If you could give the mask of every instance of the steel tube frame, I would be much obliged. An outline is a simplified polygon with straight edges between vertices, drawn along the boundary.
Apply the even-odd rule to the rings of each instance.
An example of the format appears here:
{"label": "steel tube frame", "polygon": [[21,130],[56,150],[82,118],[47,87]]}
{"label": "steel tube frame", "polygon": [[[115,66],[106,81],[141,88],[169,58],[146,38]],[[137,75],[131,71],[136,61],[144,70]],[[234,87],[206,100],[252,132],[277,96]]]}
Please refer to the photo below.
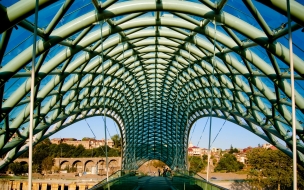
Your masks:
{"label": "steel tube frame", "polygon": [[284,89],[284,91],[285,91],[285,90]]}
{"label": "steel tube frame", "polygon": [[266,22],[258,11],[253,4],[251,0],[245,0],[243,1],[244,3],[252,14],[262,28],[265,33],[269,39],[270,38],[273,36],[273,33]]}
{"label": "steel tube frame", "polygon": [[[284,83],[285,87],[286,88],[288,84],[285,85]],[[282,90],[285,92],[287,90]],[[298,101],[296,102],[300,102],[302,101]],[[299,97],[300,99],[300,96],[296,96]],[[254,60],[253,59],[253,61],[254,61]],[[262,64],[261,65],[262,67]],[[15,98],[14,97],[14,99],[15,99]],[[299,106],[299,105],[298,104],[298,106]]]}
{"label": "steel tube frame", "polygon": [[[253,40],[255,39],[262,38],[265,36],[262,32],[252,26],[241,20],[230,15],[223,13],[219,15],[222,17],[216,17],[217,21],[220,22],[237,31],[249,38]],[[274,48],[265,45],[269,43],[267,40],[261,40],[257,42],[257,43],[265,48],[272,53],[277,56],[283,61],[287,64],[289,63],[289,59],[287,58],[288,52],[287,48],[283,48],[278,44],[272,44]],[[197,9],[193,9],[193,7],[188,7],[192,5],[192,4],[188,2],[182,3],[176,6],[176,11],[185,11],[189,13],[196,14],[199,16],[204,16],[209,10],[202,7],[198,7]],[[62,36],[63,34],[67,34],[74,29],[66,25],[54,31],[54,35]],[[67,25],[71,25],[78,22],[78,20],[82,20],[81,25],[82,28],[88,26],[88,24],[84,24],[88,21],[93,18],[90,16],[85,16],[90,19],[85,19],[81,17],[75,20]],[[301,64],[297,62],[303,62],[297,56],[293,58],[295,63],[295,68],[297,72],[303,75],[304,73],[300,67]],[[143,7],[138,7],[136,1],[129,4],[134,6],[134,11],[144,10]],[[114,5],[110,11],[114,11],[114,14],[124,14],[128,13],[129,9],[125,10],[127,12],[120,12],[116,10]],[[164,7],[163,11],[164,10],[170,11],[171,5],[169,2],[168,5]],[[93,20],[91,20],[91,23],[97,22],[96,18]],[[239,25],[245,26],[240,28],[239,29]],[[166,1],[163,1],[164,5],[165,5]],[[81,29],[73,27],[77,30]],[[147,5],[149,10],[150,8],[148,5]],[[214,15],[210,15],[211,18]],[[69,30],[66,29],[69,28]],[[152,5],[151,8],[152,10]],[[123,10],[125,9],[120,9]],[[209,19],[209,14],[208,17]]]}
{"label": "steel tube frame", "polygon": [[[303,12],[304,6],[301,4],[295,1],[290,1],[290,15],[292,20],[296,22],[302,26],[304,26],[304,21]],[[286,4],[287,0],[279,0],[281,1],[273,0],[256,0],[259,2],[283,14],[284,15],[286,15],[288,11],[287,12],[287,8]]]}
{"label": "steel tube frame", "polygon": [[[24,19],[25,19],[29,16],[35,13],[35,10],[36,0],[29,0],[27,1],[21,1],[7,8],[5,13],[2,15],[6,15],[1,22],[0,34],[1,33],[2,33],[10,28],[14,27],[17,24]],[[55,2],[53,1],[39,1],[39,8],[41,9]],[[3,11],[3,9],[0,9],[0,11]]]}
{"label": "steel tube frame", "polygon": [[[290,124],[292,115],[286,107],[284,101],[276,101],[276,105],[272,100],[276,99],[279,97],[265,86],[258,76],[248,72],[245,66],[228,56],[223,52],[216,51],[210,47],[210,43],[202,44],[207,42],[191,38],[197,33],[207,35],[207,38],[218,38],[218,41],[244,57],[248,61],[254,65],[273,81],[288,97],[295,97],[289,91],[292,87],[287,80],[282,80],[278,75],[276,71],[269,66],[255,54],[247,49],[245,44],[241,44],[235,37],[232,41],[228,36],[222,35],[212,35],[214,31],[207,27],[199,29],[200,23],[194,21],[190,21],[187,15],[179,15],[186,20],[162,18],[155,19],[133,19],[147,10],[179,12],[179,11],[196,15],[201,16],[206,19],[210,19],[215,15],[217,21],[222,22],[227,26],[228,31],[232,29],[255,41],[254,45],[260,45],[289,65],[288,49],[279,44],[269,43],[263,32],[253,27],[242,21],[232,16],[225,13],[216,14],[210,13],[210,9],[202,5],[197,7],[193,8],[193,3],[183,2],[177,5],[173,5],[170,1],[163,1],[161,6],[154,7],[161,2],[155,2],[149,1],[146,6],[142,6],[137,2],[130,2],[115,4],[108,8],[107,12],[102,12],[98,14],[89,13],[51,32],[51,34],[58,37],[44,42],[40,41],[38,44],[37,56],[45,52],[50,48],[59,43],[69,48],[76,44],[63,40],[77,31],[81,30],[85,31],[101,18],[110,18],[119,15],[135,12],[139,12],[134,14],[123,21],[117,21],[120,25],[116,27],[115,22],[109,21],[111,27],[105,30],[105,37],[115,33],[120,33],[123,37],[127,36],[132,43],[127,45],[129,51],[125,54],[129,57],[134,54],[139,65],[146,63],[151,64],[148,59],[150,55],[142,51],[151,41],[144,39],[151,36],[160,37],[164,37],[169,39],[165,42],[154,41],[155,46],[163,43],[164,47],[173,50],[172,48],[185,49],[186,53],[182,51],[175,51],[181,56],[179,65],[169,58],[174,55],[164,51],[164,54],[159,54],[158,64],[163,65],[168,64],[179,72],[187,71],[183,64],[193,64],[193,72],[201,76],[210,76],[205,73],[210,70],[209,66],[203,63],[199,63],[197,59],[201,58],[208,61],[210,52],[215,54],[219,58],[223,60],[224,64],[220,64],[218,69],[222,69],[222,75],[217,75],[219,82],[215,87],[227,91],[242,86],[241,88],[249,98],[249,102],[239,91],[232,91],[237,96],[232,99],[227,98],[235,107],[233,110],[236,122],[240,125],[236,118],[239,117],[246,117],[245,110],[241,105],[252,111],[253,115],[247,118],[247,121],[253,120],[254,122],[248,122],[249,129],[255,133],[258,134],[252,125],[255,122],[266,131],[267,138],[270,142],[279,146],[273,139],[273,135],[285,140],[290,145],[290,141],[286,134],[286,130],[279,122]],[[84,100],[80,105],[71,107],[71,113],[75,110],[88,109],[88,103],[94,99],[85,97],[91,92],[88,87],[83,93],[76,95],[84,84],[93,84],[97,78],[98,70],[98,66],[92,67],[90,64],[90,68],[85,68],[73,80],[80,82],[76,89],[68,87],[72,82],[68,85],[64,85],[62,91],[73,91],[68,98],[62,99],[60,93],[55,93],[56,97],[50,100],[42,109],[42,115],[55,111],[49,124],[45,126],[38,124],[34,133],[40,135],[39,138],[43,137],[42,129],[46,129],[60,114],[63,106],[55,107],[58,100],[67,105],[71,102],[79,103]],[[98,79],[104,82],[106,80],[110,82],[123,76],[117,74],[125,59],[121,58],[122,50],[113,48],[122,41],[119,37],[106,43],[104,51],[100,48],[94,49],[93,54],[86,54],[76,61],[72,62],[66,69],[64,75],[56,77],[56,83],[63,83],[65,76],[74,72],[77,67],[96,56],[101,52],[109,51],[106,58],[109,63],[107,72],[111,72],[105,77]],[[41,67],[41,77],[42,79],[52,72],[53,69],[63,61],[65,61],[80,51],[91,52],[89,45],[95,42],[98,38],[103,37],[95,33],[90,33],[90,35],[85,37],[71,50],[61,52],[47,63]],[[30,58],[27,53],[34,52],[29,48],[1,69],[0,76],[4,80],[0,81],[2,87],[5,82],[21,68],[29,62]],[[143,94],[137,95],[138,91],[133,92],[132,87],[135,81],[136,89],[143,89],[140,78],[131,76],[140,73],[129,68],[127,73],[124,78],[132,77],[127,83],[127,90],[123,97],[129,99],[136,97],[142,98]],[[4,113],[8,113],[25,95],[30,90],[29,85],[26,83],[15,92],[13,96],[4,102],[5,108]],[[264,97],[274,104],[274,107],[284,118],[275,118],[262,100],[250,95],[252,87],[256,87],[261,93],[257,96]],[[181,87],[181,110],[186,109],[187,102],[184,93],[189,85],[197,86],[194,82],[182,82]],[[37,93],[37,98],[42,99],[53,93],[54,85],[50,83]],[[159,26],[166,26],[172,28],[177,27],[174,32],[170,34],[162,31],[157,28],[157,31],[141,29],[150,25]],[[262,119],[258,114],[259,111],[271,119],[275,129],[268,129],[266,124],[261,123]],[[301,68],[303,62],[298,56],[294,57],[295,69],[300,75],[300,79],[304,74]],[[180,39],[184,41],[193,43],[200,48],[193,50],[185,47],[175,39]],[[14,120],[10,126],[10,129],[17,129],[26,119],[21,117]],[[303,97],[298,93],[296,96],[295,103],[302,111],[304,107]],[[252,82],[249,86],[242,84],[242,79],[239,77],[241,73],[247,74]],[[223,84],[225,73],[231,73],[231,79],[232,83],[229,82],[229,88],[225,88]],[[19,140],[15,140],[5,145],[3,150],[5,151],[18,144],[22,143],[23,139]],[[179,28],[183,28],[191,30],[193,36],[189,37],[185,36]],[[303,131],[303,126],[293,119],[297,129],[293,130],[295,133]],[[8,159],[12,159],[18,153],[18,149],[15,149],[9,153]],[[234,74],[226,68],[228,64],[237,69],[238,74]],[[133,28],[140,32],[126,34],[122,31]],[[83,80],[80,74],[93,72],[88,79]],[[127,118],[123,118],[126,126],[133,124],[135,122]],[[201,1],[216,11],[216,4],[210,4],[206,1]],[[107,101],[107,105],[113,101],[112,97],[103,97],[103,101]],[[180,126],[186,116],[182,115],[178,122]],[[117,9],[122,5],[127,5],[132,7],[131,9],[125,8]],[[299,148],[298,156],[302,156],[302,148],[299,144]],[[105,90],[100,88],[94,91],[100,94]],[[300,16],[296,14],[292,11],[293,18],[296,17],[301,20]],[[254,102],[258,108],[253,110],[251,103]],[[145,73],[142,76],[146,77],[146,83],[149,74]],[[29,110],[24,110],[25,116],[28,116]],[[218,100],[224,104],[225,97]],[[110,105],[109,109],[116,107],[119,111],[119,107]],[[116,1],[108,1],[107,4],[110,5]],[[17,66],[14,69],[9,66],[13,64]],[[201,50],[208,54],[202,56]],[[240,24],[245,26],[242,28],[237,28]],[[190,49],[193,56],[187,54]],[[177,82],[172,86],[181,86]],[[190,96],[196,96],[194,90]],[[157,48],[154,52],[162,52]],[[213,81],[209,80],[202,86]],[[199,104],[206,105],[203,101]],[[13,14],[9,10],[7,14]],[[39,121],[39,115],[35,118]],[[203,67],[195,66],[202,64]],[[76,24],[81,20],[81,24]],[[99,103],[96,99],[94,103]],[[166,68],[158,71],[164,71]],[[275,79],[281,79],[279,82]],[[203,99],[207,96],[201,96]],[[223,5],[226,1],[222,1]],[[231,32],[230,36],[234,36]],[[118,94],[122,92],[116,91]],[[131,116],[134,118],[136,114]]]}

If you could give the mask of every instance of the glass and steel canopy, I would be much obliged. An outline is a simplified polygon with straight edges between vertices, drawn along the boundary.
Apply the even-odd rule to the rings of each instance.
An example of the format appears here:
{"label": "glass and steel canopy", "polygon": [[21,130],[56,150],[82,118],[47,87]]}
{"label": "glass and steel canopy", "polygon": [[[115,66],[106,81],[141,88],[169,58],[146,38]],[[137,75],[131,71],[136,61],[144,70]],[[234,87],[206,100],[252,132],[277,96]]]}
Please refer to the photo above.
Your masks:
{"label": "glass and steel canopy", "polygon": [[[170,0],[142,1],[108,0],[103,2],[94,0],[40,1],[37,34],[34,125],[34,140],[35,144],[64,128],[82,119],[98,115],[106,115],[116,120],[120,127],[123,141],[123,165],[125,169],[138,167],[147,160],[158,159],[170,166],[186,167],[187,145],[190,128],[197,119],[211,115],[231,121],[259,136],[287,154],[292,156],[291,97],[286,0],[241,1],[229,0],[194,0],[188,1]],[[2,0],[0,12],[1,16],[0,30],[1,34],[0,55],[1,62],[0,77],[1,112],[0,117],[0,154],[7,156],[0,162],[1,168],[28,149],[30,102],[31,61],[33,52],[34,17],[35,0],[11,1]],[[297,153],[300,164],[304,165],[304,45],[304,1],[291,1],[291,10],[295,73]]]}

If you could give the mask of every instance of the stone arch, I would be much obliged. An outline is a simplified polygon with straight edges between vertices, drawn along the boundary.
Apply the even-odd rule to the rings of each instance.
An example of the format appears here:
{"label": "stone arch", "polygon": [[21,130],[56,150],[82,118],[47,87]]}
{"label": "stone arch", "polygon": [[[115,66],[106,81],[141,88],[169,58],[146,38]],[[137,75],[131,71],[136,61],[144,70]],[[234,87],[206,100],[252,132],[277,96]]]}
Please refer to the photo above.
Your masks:
{"label": "stone arch", "polygon": [[84,171],[83,166],[83,165],[82,161],[78,160],[74,161],[72,164],[72,168],[73,172],[75,172],[79,173]]}
{"label": "stone arch", "polygon": [[118,170],[119,170],[119,164],[117,160],[115,159],[111,159],[108,163],[109,172],[112,174],[113,173]]}
{"label": "stone arch", "polygon": [[63,170],[67,170],[67,172],[68,172],[71,166],[70,167],[70,162],[68,160],[64,160],[62,161],[61,161],[59,165],[59,169],[60,171]]}
{"label": "stone arch", "polygon": [[105,163],[106,163],[104,159],[100,159],[102,160],[98,160],[96,164],[97,164],[98,172],[99,175],[105,175],[106,173],[105,167],[106,167]]}
{"label": "stone arch", "polygon": [[88,173],[92,173],[92,169],[93,171],[95,167],[96,169],[96,165],[93,160],[87,160],[84,165],[84,172]]}

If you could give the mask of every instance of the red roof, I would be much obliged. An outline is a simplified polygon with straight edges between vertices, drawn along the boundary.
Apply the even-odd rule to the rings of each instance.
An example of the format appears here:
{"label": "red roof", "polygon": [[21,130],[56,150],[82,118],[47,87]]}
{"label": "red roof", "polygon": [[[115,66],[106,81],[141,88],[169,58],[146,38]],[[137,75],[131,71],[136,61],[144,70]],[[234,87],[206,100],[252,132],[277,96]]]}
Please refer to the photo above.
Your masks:
{"label": "red roof", "polygon": [[201,147],[194,146],[191,148],[199,148]]}
{"label": "red roof", "polygon": [[276,147],[272,145],[272,146],[269,147],[269,149],[273,150],[277,150],[277,148]]}

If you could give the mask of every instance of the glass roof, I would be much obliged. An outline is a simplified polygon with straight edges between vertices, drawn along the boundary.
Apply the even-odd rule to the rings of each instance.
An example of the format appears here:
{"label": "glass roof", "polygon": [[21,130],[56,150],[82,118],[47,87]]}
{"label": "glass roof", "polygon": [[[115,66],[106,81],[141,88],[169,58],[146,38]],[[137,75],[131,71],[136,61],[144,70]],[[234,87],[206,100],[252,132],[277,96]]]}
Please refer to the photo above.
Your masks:
{"label": "glass roof", "polygon": [[[186,168],[187,147],[190,128],[197,119],[211,116],[229,120],[259,136],[287,154],[292,155],[291,120],[291,88],[287,14],[285,1],[193,0],[189,1],[167,0],[158,1],[114,0],[101,1],[95,0],[40,1],[38,14],[35,68],[36,72],[34,123],[35,144],[64,128],[80,120],[97,115],[106,115],[113,118],[120,126],[123,142],[123,165],[125,169],[138,167],[148,160],[158,159],[173,167],[177,165],[181,168]],[[0,64],[1,103],[0,126],[0,155],[6,155],[0,164],[1,168],[28,149],[31,77],[34,32],[35,26],[35,0],[20,1],[2,0],[0,9],[2,17],[0,29]],[[299,161],[304,166],[304,46],[304,20],[303,16],[304,0],[291,1],[291,25],[295,71],[297,145]]]}

